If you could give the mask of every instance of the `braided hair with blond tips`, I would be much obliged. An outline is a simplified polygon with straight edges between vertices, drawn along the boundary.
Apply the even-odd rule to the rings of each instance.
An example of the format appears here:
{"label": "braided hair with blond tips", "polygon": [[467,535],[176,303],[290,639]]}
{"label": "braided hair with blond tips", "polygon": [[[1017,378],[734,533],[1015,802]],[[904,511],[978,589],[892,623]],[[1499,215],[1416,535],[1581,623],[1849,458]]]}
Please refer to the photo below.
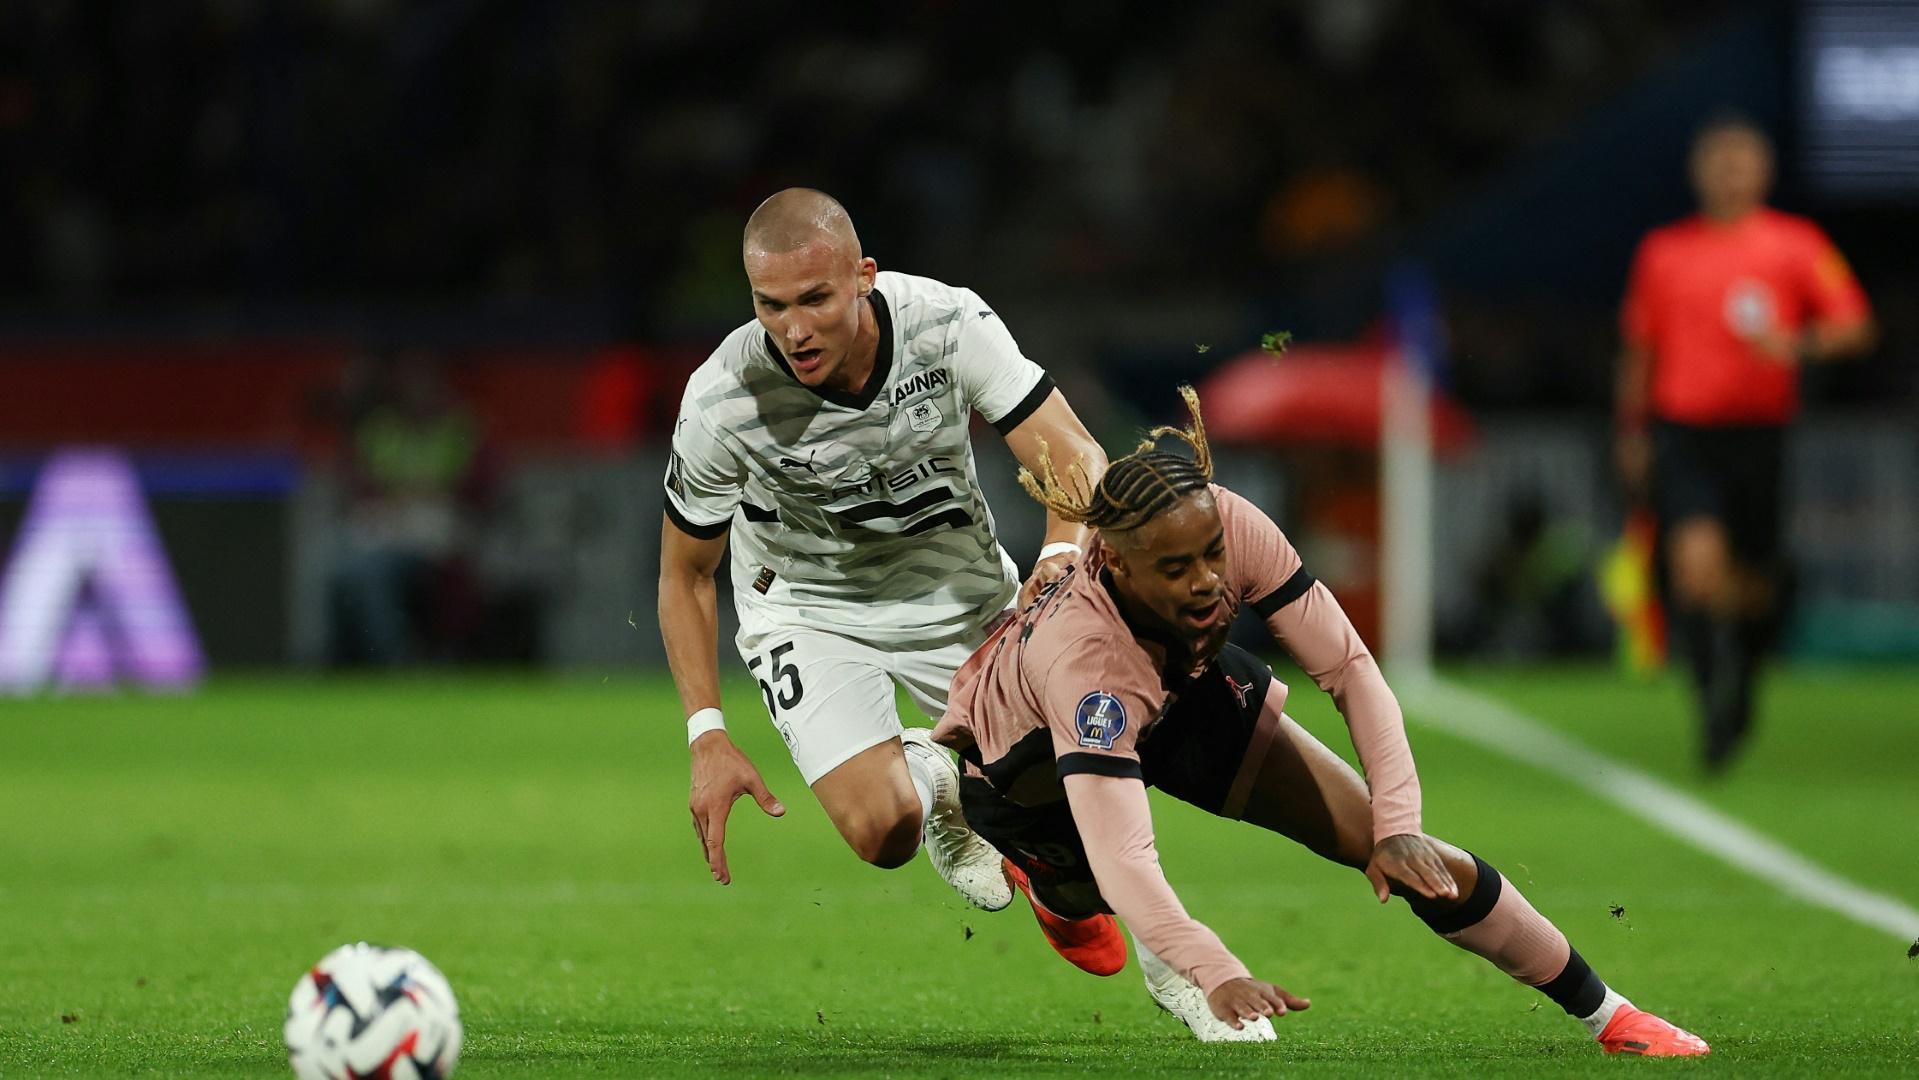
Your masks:
{"label": "braided hair with blond tips", "polygon": [[[1187,495],[1207,488],[1213,476],[1213,464],[1196,391],[1189,385],[1178,388],[1192,418],[1190,427],[1161,426],[1150,430],[1131,454],[1111,462],[1090,496],[1083,495],[1089,485],[1083,464],[1075,460],[1068,473],[1079,482],[1070,485],[1059,476],[1044,441],[1040,445],[1038,475],[1022,467],[1018,479],[1028,493],[1059,518],[1103,531],[1126,531],[1142,526]],[[1169,436],[1182,441],[1194,452],[1191,458],[1157,449],[1158,439]]]}

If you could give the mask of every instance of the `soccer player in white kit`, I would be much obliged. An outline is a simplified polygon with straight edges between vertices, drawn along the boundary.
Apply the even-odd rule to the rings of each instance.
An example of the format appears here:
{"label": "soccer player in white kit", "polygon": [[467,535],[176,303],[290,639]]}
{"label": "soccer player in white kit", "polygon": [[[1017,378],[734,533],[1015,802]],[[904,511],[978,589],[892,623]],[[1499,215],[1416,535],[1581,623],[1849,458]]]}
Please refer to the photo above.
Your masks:
{"label": "soccer player in white kit", "polygon": [[[739,650],[806,783],[855,854],[884,869],[904,865],[925,841],[934,868],[969,902],[994,911],[1012,900],[997,852],[966,827],[953,760],[920,728],[903,729],[894,703],[896,681],[931,718],[944,713],[952,675],[1020,593],[1017,571],[995,538],[993,520],[977,482],[968,431],[973,412],[998,428],[1021,463],[1036,466],[1044,445],[1066,461],[1082,455],[1094,483],[1106,458],[1043,369],[1023,356],[995,312],[970,290],[879,269],[864,253],[844,208],[824,192],[795,188],[772,195],[748,219],[742,253],[757,318],[730,334],[688,381],[673,434],[662,531],[659,618],[670,665],[688,720],[691,766],[690,810],[715,881],[731,882],[723,841],[731,804],[747,793],[772,817],[785,813],[754,766],[727,736],[719,709],[715,575],[730,535]],[[1088,541],[1087,529],[1049,514],[1045,545],[1025,595],[1061,575]]]}

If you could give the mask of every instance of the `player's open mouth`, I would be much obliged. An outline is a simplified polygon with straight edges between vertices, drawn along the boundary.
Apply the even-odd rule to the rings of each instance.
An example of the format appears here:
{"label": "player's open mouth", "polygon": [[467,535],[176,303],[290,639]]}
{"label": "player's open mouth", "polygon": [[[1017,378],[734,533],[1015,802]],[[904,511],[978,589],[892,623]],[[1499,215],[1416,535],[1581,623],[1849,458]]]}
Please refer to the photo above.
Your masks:
{"label": "player's open mouth", "polygon": [[1197,628],[1204,629],[1212,627],[1224,614],[1225,608],[1222,598],[1217,598],[1209,603],[1183,608],[1182,614],[1190,624]]}
{"label": "player's open mouth", "polygon": [[795,372],[810,372],[818,368],[824,351],[816,348],[796,351],[789,354],[789,362]]}

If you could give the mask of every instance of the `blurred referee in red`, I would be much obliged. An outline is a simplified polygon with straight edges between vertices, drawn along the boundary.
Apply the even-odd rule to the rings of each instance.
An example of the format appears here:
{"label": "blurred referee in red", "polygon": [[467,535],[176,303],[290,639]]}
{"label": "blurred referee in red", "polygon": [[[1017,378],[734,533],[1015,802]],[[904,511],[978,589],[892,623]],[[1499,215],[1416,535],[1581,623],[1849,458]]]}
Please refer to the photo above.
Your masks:
{"label": "blurred referee in red", "polygon": [[1799,410],[1799,366],[1854,356],[1872,348],[1876,334],[1866,296],[1840,253],[1817,224],[1764,205],[1773,176],[1773,151],[1766,134],[1744,118],[1721,117],[1702,127],[1691,146],[1690,171],[1701,212],[1648,233],[1637,248],[1621,315],[1623,349],[1617,381],[1617,459],[1629,496],[1650,499],[1660,525],[1663,578],[1675,645],[1685,653],[1697,685],[1706,765],[1713,770],[1725,765],[1749,729],[1756,667],[1776,632],[1788,573],[1783,546],[1782,467],[1786,429]]}

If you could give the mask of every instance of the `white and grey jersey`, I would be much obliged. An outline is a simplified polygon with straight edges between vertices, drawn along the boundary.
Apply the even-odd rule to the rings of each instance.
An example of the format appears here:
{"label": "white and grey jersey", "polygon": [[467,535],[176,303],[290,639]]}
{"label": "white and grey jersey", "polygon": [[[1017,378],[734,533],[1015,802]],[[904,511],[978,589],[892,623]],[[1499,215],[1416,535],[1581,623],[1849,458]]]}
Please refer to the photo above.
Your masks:
{"label": "white and grey jersey", "polygon": [[874,370],[859,394],[809,388],[795,379],[779,351],[756,321],[735,329],[688,381],[675,427],[666,482],[666,515],[694,537],[715,538],[730,529],[734,592],[742,620],[827,630],[881,647],[933,644],[969,636],[1011,602],[1018,572],[995,538],[992,516],[978,485],[968,430],[974,411],[1006,434],[1028,417],[1052,393],[1051,377],[1024,356],[996,314],[974,292],[924,278],[883,271],[870,295],[881,339]]}

